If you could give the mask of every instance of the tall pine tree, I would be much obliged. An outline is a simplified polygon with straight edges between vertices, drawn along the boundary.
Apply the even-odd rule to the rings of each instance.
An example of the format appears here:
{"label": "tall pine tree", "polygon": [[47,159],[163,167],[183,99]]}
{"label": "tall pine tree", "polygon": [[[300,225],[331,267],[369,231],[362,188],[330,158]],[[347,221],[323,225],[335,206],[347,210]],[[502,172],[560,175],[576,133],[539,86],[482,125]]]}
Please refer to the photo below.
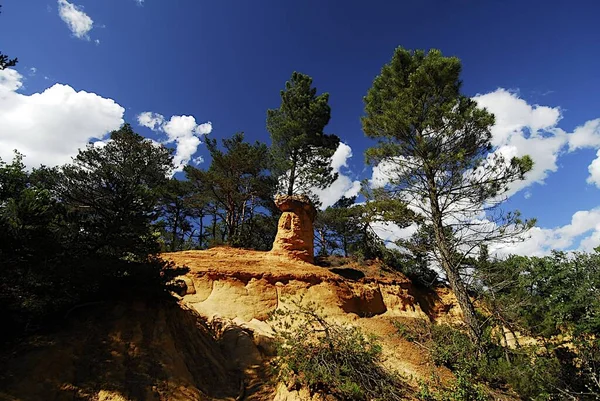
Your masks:
{"label": "tall pine tree", "polygon": [[335,135],[324,134],[324,130],[330,119],[331,110],[328,103],[329,93],[317,94],[317,89],[312,87],[312,77],[294,71],[290,81],[286,82],[285,90],[281,90],[281,106],[277,109],[270,109],[267,113],[267,128],[271,135],[273,152],[276,170],[280,178],[280,191],[289,195],[298,194],[310,194],[311,188],[327,188],[337,177],[330,164],[330,160],[339,144],[339,138]]}
{"label": "tall pine tree", "polygon": [[419,231],[432,233],[433,256],[446,275],[448,282],[456,295],[471,335],[478,342],[481,332],[465,282],[460,274],[464,259],[483,244],[493,241],[514,240],[531,226],[533,222],[522,221],[518,213],[505,214],[497,208],[506,198],[510,183],[519,180],[532,168],[533,162],[528,156],[507,160],[491,146],[491,129],[495,117],[484,109],[480,109],[473,100],[461,94],[461,61],[454,57],[445,57],[437,50],[412,52],[398,47],[390,63],[385,65],[364,100],[366,115],[361,119],[366,136],[377,140],[377,144],[366,152],[367,160],[387,173],[390,179],[386,187],[388,193],[410,205],[423,219],[423,223],[428,229]]}

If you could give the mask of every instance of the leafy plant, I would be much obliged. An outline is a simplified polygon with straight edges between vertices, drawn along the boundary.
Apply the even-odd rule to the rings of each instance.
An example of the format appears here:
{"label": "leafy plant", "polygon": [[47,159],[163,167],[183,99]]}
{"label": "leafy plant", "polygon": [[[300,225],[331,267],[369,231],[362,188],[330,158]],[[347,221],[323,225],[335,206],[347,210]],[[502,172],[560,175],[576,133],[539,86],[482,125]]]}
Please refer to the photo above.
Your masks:
{"label": "leafy plant", "polygon": [[278,310],[272,317],[277,334],[277,358],[274,363],[279,377],[285,381],[308,387],[311,391],[332,394],[344,400],[387,400],[392,401],[405,399],[405,386],[399,375],[386,369],[382,364],[382,347],[373,336],[366,335],[358,328],[351,326],[343,326],[329,321],[313,304],[303,305],[301,301],[296,301],[291,303],[294,309]]}

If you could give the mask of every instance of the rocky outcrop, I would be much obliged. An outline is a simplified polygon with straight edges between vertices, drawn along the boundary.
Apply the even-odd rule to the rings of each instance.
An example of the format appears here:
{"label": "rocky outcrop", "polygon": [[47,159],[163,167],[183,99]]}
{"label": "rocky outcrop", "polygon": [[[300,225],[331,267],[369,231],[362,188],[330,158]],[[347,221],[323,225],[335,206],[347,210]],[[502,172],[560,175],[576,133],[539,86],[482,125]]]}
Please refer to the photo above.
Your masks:
{"label": "rocky outcrop", "polygon": [[275,198],[275,203],[279,209],[283,212],[279,220],[277,234],[273,245],[272,252],[276,254],[281,254],[310,263],[314,263],[314,244],[313,223],[316,215],[316,211],[309,198],[304,195],[280,195]]}
{"label": "rocky outcrop", "polygon": [[189,267],[189,271],[182,281],[180,303],[194,309],[207,320],[228,359],[245,376],[245,399],[249,401],[328,401],[332,399],[309,393],[306,388],[286,387],[288,383],[270,386],[271,359],[276,352],[276,327],[273,323],[279,316],[278,312],[292,311],[300,305],[313,308],[332,322],[356,327],[380,339],[386,366],[411,379],[414,385],[430,377],[433,369],[442,380],[450,379],[451,373],[445,368],[436,368],[425,355],[422,348],[398,335],[397,323],[410,327],[428,322],[453,322],[458,305],[451,292],[426,290],[414,287],[409,279],[400,273],[387,271],[379,262],[363,264],[348,260],[346,264],[329,269],[289,257],[289,250],[280,250],[281,254],[217,246],[208,250],[170,253],[162,256],[178,265]]}

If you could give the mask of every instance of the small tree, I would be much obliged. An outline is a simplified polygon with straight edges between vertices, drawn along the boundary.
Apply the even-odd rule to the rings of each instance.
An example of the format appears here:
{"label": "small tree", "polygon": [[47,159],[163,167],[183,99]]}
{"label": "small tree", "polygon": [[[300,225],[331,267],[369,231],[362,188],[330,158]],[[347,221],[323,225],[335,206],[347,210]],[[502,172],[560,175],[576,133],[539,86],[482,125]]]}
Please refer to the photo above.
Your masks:
{"label": "small tree", "polygon": [[194,186],[205,189],[213,200],[215,205],[222,214],[222,220],[226,226],[227,241],[233,244],[243,245],[242,233],[245,232],[245,225],[251,221],[258,207],[267,200],[272,203],[273,189],[273,179],[269,174],[270,160],[267,145],[257,142],[253,144],[245,142],[243,133],[237,133],[231,138],[222,140],[225,151],[219,149],[215,139],[207,139],[206,144],[212,159],[209,169],[205,171],[188,166],[185,170],[187,176]]}
{"label": "small tree", "polygon": [[160,203],[161,213],[161,217],[160,226],[164,227],[165,233],[165,238],[169,249],[172,253],[177,250],[181,250],[184,245],[186,232],[190,232],[191,226],[189,219],[194,216],[197,210],[197,203],[193,198],[193,188],[189,181],[184,181],[173,178],[164,185],[161,191]]}
{"label": "small tree", "polygon": [[518,213],[503,214],[497,207],[505,198],[511,182],[524,179],[525,173],[531,170],[533,162],[528,156],[507,160],[492,148],[490,127],[494,124],[494,116],[460,93],[461,83],[460,79],[461,63],[457,57],[445,57],[437,50],[412,52],[398,47],[390,63],[385,65],[364,100],[366,115],[361,119],[365,135],[378,141],[377,145],[366,151],[367,161],[390,173],[387,192],[404,201],[421,215],[432,236],[433,254],[456,295],[472,338],[478,340],[480,336],[480,328],[464,281],[459,273],[464,258],[479,248],[481,244],[492,241],[512,240],[532,226],[533,222],[522,221]]}
{"label": "small tree", "polygon": [[301,193],[309,194],[311,188],[327,188],[337,177],[330,165],[330,159],[339,145],[339,138],[335,135],[328,135],[323,132],[330,119],[330,108],[328,104],[329,94],[325,93],[317,96],[316,89],[312,87],[312,77],[294,71],[290,81],[286,82],[286,88],[281,93],[281,106],[277,109],[270,109],[267,113],[267,128],[271,135],[272,143],[272,150],[276,166],[276,171],[280,177],[281,190],[290,195]]}
{"label": "small tree", "polygon": [[362,208],[355,206],[356,197],[342,197],[333,205],[318,213],[315,223],[315,230],[318,236],[317,240],[321,249],[320,254],[327,255],[338,250],[342,251],[344,257],[348,257],[354,245],[361,241],[363,235]]}

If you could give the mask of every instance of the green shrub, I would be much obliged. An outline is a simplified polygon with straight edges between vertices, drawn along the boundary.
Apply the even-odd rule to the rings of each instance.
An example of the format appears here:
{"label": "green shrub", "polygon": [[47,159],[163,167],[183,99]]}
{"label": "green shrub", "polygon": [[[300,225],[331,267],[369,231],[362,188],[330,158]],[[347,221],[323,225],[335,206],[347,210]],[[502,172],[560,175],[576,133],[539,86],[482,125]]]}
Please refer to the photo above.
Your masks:
{"label": "green shrub", "polygon": [[387,370],[382,364],[382,348],[373,336],[365,335],[358,327],[344,326],[328,321],[313,305],[303,306],[300,301],[294,303],[297,310],[279,310],[273,324],[277,333],[277,358],[274,363],[279,379],[308,387],[313,392],[331,394],[343,400],[371,400],[392,401],[405,399],[404,384],[400,376]]}
{"label": "green shrub", "polygon": [[476,347],[467,334],[449,325],[434,325],[432,328],[432,340],[431,355],[433,360],[436,365],[445,366],[451,369],[465,368],[470,368],[476,359],[477,351]]}
{"label": "green shrub", "polygon": [[433,376],[432,385],[420,381],[420,388],[416,395],[418,400],[427,401],[486,401],[490,399],[483,386],[474,382],[473,376],[466,372],[462,370],[456,372],[456,378],[449,387],[443,387],[437,378]]}

